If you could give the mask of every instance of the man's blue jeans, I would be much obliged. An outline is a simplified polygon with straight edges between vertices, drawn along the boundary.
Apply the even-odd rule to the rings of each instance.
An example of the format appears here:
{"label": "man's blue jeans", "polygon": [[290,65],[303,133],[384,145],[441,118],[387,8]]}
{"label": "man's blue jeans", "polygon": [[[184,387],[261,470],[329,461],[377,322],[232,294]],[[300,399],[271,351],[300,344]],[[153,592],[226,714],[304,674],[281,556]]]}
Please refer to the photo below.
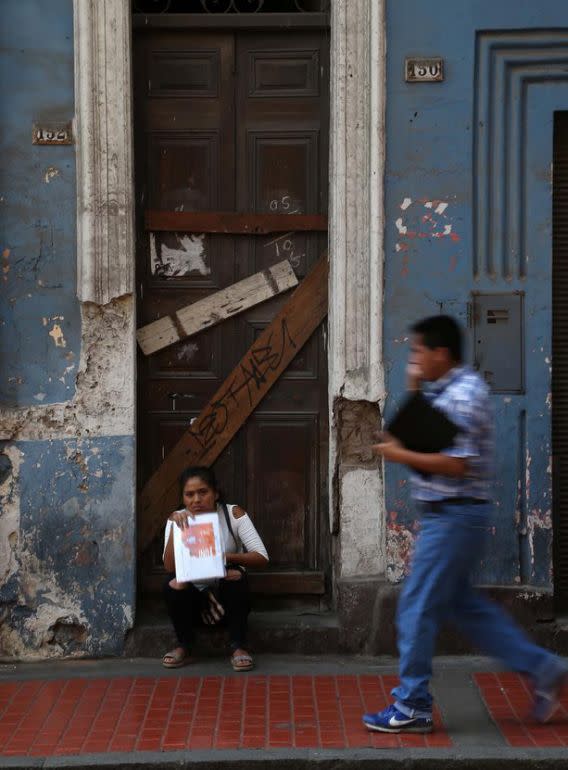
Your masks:
{"label": "man's blue jeans", "polygon": [[501,608],[474,590],[471,583],[471,576],[482,551],[491,510],[491,504],[437,504],[433,506],[422,502],[422,526],[416,544],[411,571],[403,586],[397,612],[397,625],[400,662],[400,684],[392,693],[400,710],[409,716],[428,716],[432,710],[432,699],[429,688],[436,637],[441,623],[450,619],[478,650],[499,660],[510,670],[530,674],[541,681],[551,677],[558,669],[559,662],[555,656],[532,642]]}

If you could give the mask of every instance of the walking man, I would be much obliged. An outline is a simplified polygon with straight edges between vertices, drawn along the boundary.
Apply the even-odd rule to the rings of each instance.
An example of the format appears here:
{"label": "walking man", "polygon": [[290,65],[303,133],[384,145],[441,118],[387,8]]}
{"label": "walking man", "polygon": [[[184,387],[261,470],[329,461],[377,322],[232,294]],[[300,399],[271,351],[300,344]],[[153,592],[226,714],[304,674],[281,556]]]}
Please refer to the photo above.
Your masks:
{"label": "walking man", "polygon": [[392,691],[395,701],[382,712],[365,714],[363,720],[368,729],[377,731],[425,733],[432,731],[432,697],[429,690],[436,637],[441,621],[453,620],[480,651],[499,660],[510,670],[530,675],[534,684],[532,716],[539,721],[546,721],[554,712],[561,689],[568,680],[568,667],[561,659],[533,643],[499,606],[489,601],[472,587],[471,576],[479,557],[491,509],[491,480],[493,460],[493,424],[488,387],[471,368],[462,364],[462,334],[455,320],[447,316],[436,316],[419,321],[412,327],[411,352],[407,371],[410,389],[423,388],[424,396],[461,429],[452,446],[442,452],[430,454],[411,451],[388,435],[373,450],[388,461],[407,465],[412,471],[413,495],[421,514],[421,529],[416,542],[411,571],[403,585],[397,612],[397,626],[400,663],[400,684]]}

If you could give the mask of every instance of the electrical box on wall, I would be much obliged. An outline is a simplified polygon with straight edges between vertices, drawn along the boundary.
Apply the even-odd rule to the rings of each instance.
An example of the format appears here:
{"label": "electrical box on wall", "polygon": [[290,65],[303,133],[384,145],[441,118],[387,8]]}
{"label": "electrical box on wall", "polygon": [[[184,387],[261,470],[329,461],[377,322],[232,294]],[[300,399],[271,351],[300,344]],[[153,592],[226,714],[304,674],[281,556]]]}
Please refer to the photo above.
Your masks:
{"label": "electrical box on wall", "polygon": [[521,291],[510,293],[475,293],[472,297],[472,308],[474,340],[473,350],[474,354],[474,366],[495,393],[522,393],[524,389],[524,319],[523,315],[524,295]]}

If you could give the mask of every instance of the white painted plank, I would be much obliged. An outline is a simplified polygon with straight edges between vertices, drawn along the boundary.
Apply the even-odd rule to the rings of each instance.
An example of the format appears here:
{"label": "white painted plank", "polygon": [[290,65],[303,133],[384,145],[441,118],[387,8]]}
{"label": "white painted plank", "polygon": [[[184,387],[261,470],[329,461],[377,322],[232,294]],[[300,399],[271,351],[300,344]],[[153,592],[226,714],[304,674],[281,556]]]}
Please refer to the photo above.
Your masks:
{"label": "white painted plank", "polygon": [[298,285],[298,281],[288,259],[275,265],[179,310],[172,316],[166,316],[137,330],[137,340],[144,354],[149,355],[197,333]]}

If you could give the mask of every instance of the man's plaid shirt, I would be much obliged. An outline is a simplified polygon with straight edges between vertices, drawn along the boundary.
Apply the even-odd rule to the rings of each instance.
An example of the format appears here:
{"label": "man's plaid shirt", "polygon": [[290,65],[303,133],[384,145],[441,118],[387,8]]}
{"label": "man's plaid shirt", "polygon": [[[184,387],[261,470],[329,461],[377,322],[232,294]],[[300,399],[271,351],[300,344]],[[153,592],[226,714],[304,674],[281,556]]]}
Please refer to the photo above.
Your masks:
{"label": "man's plaid shirt", "polygon": [[488,387],[478,374],[466,366],[460,366],[453,369],[440,380],[426,385],[423,392],[426,398],[449,417],[452,421],[462,429],[452,446],[442,451],[444,455],[460,458],[467,458],[468,474],[465,478],[454,478],[438,475],[423,475],[412,472],[413,498],[422,501],[437,501],[449,498],[464,497],[485,500],[491,500],[491,487],[494,458],[494,438],[493,417]]}

